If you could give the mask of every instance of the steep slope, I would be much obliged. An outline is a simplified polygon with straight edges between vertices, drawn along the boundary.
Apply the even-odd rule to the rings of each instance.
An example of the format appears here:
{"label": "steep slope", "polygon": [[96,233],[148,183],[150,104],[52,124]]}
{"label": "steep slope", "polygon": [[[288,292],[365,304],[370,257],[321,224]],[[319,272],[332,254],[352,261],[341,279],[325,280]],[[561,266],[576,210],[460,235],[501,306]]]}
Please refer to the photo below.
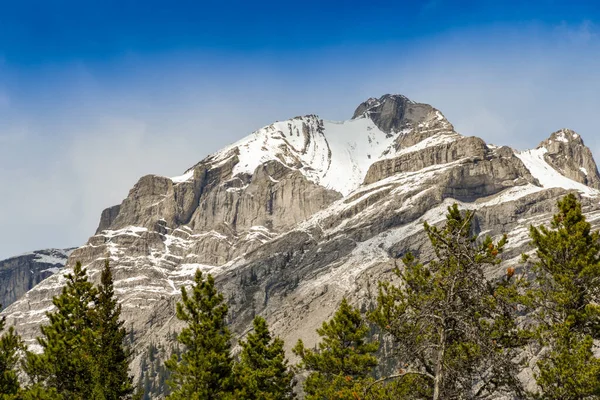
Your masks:
{"label": "steep slope", "polygon": [[[361,103],[351,121],[329,122],[312,115],[272,124],[199,162],[178,178],[147,176],[139,180],[122,203],[103,212],[97,233],[69,257],[67,269],[80,259],[96,280],[106,257],[114,267],[116,291],[122,303],[127,326],[133,329],[137,354],[132,366],[138,375],[149,343],[169,346],[180,323],[173,317],[180,286],[189,283],[197,267],[215,275],[220,288],[226,293],[231,309],[231,324],[236,334],[244,334],[254,314],[262,313],[290,348],[299,337],[309,345],[316,341],[314,329],[332,314],[343,295],[358,304],[369,304],[378,279],[388,279],[395,260],[410,249],[426,259],[430,254],[421,224],[442,222],[447,206],[458,201],[462,207],[476,210],[476,233],[497,236],[508,232],[510,241],[505,258],[514,265],[520,253],[527,250],[527,225],[548,222],[558,198],[573,189],[581,194],[587,216],[596,223],[600,217],[600,193],[594,187],[598,169],[581,141],[568,146],[586,162],[587,180],[572,174],[579,161],[560,158],[563,147],[554,148],[556,133],[537,150],[519,153],[508,147],[488,146],[481,138],[461,136],[437,109],[397,95],[387,95]],[[65,282],[60,273],[43,281],[3,312],[35,349],[34,339],[54,296]],[[491,276],[500,275],[506,266],[488,272]]]}
{"label": "steep slope", "polygon": [[51,275],[58,272],[66,264],[68,257],[74,249],[47,249],[32,252],[0,261],[0,303],[4,309],[22,296],[40,282]]}
{"label": "steep slope", "polygon": [[550,135],[550,138],[542,142],[537,149],[544,152],[544,160],[561,174],[568,178],[580,183],[596,189],[600,189],[600,175],[590,149],[586,147],[580,135],[573,131],[568,129],[562,129]]}

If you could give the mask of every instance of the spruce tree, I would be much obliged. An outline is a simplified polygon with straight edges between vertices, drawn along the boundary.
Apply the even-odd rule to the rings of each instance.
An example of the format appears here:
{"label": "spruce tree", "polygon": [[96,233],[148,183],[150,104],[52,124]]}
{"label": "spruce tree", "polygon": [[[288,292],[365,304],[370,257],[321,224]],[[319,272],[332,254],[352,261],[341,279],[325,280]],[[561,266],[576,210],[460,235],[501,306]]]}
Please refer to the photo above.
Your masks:
{"label": "spruce tree", "polygon": [[558,212],[553,218],[550,226],[530,227],[530,235],[535,252],[535,258],[523,257],[527,262],[531,262],[535,278],[521,299],[530,312],[528,317],[533,322],[528,331],[540,350],[540,360],[537,364],[536,380],[541,390],[540,397],[544,399],[600,399],[600,360],[593,355],[594,341],[600,338],[600,232],[593,230],[582,213],[581,205],[573,193],[558,201]]}
{"label": "spruce tree", "polygon": [[[479,242],[471,232],[472,212],[461,213],[455,203],[448,211],[445,225],[441,228],[425,224],[425,229],[434,251],[434,259],[427,264],[419,263],[410,252],[403,259],[404,268],[396,267],[395,274],[400,278],[401,284],[396,286],[389,282],[380,282],[378,305],[371,317],[394,342],[396,346],[399,369],[396,373],[381,380],[396,379],[402,382],[417,382],[423,399],[483,398],[501,390],[522,393],[516,375],[518,371],[505,347],[515,333],[509,306],[497,294],[498,284],[487,281],[484,272],[489,268],[496,268],[501,261],[498,257],[506,242],[506,236],[496,244],[488,237]],[[509,278],[513,271],[509,269]]]}
{"label": "spruce tree", "polygon": [[27,353],[27,358],[25,369],[31,380],[40,387],[55,390],[57,394],[69,399],[91,399],[94,385],[94,359],[96,352],[92,350],[96,339],[93,327],[92,306],[95,300],[97,291],[89,281],[86,272],[78,261],[73,269],[73,273],[66,275],[66,284],[59,296],[54,297],[53,303],[57,310],[46,313],[50,323],[41,327],[42,336],[37,339],[43,350],[42,354]]}
{"label": "spruce tree", "polygon": [[98,399],[108,400],[131,399],[134,391],[133,378],[129,374],[129,364],[131,352],[126,346],[127,332],[124,326],[124,321],[120,321],[121,309],[115,296],[112,273],[107,259],[104,268],[101,273],[100,284],[98,288],[92,315],[92,326],[96,336],[94,363],[94,396]]}
{"label": "spruce tree", "polygon": [[9,399],[9,396],[16,395],[20,388],[17,372],[18,365],[20,360],[20,354],[25,348],[24,344],[11,325],[5,333],[5,316],[0,319],[0,400],[5,396]]}
{"label": "spruce tree", "polygon": [[317,349],[313,350],[306,348],[300,339],[292,351],[301,358],[299,369],[306,370],[309,374],[303,385],[307,400],[340,399],[362,399],[366,387],[371,381],[370,375],[377,363],[374,353],[378,350],[379,342],[368,342],[369,327],[358,309],[350,306],[345,297],[332,319],[324,323],[317,332],[321,339]]}
{"label": "spruce tree", "polygon": [[226,319],[228,308],[224,301],[223,295],[215,289],[214,278],[209,274],[205,280],[202,272],[197,270],[195,276],[195,282],[192,286],[190,296],[184,286],[181,288],[182,300],[177,302],[176,317],[187,324],[178,335],[177,340],[184,348],[180,356],[174,354],[165,364],[173,372],[168,383],[171,389],[170,400],[216,400],[225,398],[230,395],[233,389],[232,368],[232,360],[230,354],[230,333],[226,325]]}
{"label": "spruce tree", "polygon": [[293,372],[289,370],[283,347],[284,343],[280,338],[272,338],[264,318],[257,316],[253,322],[254,332],[249,333],[246,340],[240,342],[242,349],[239,362],[234,365],[234,374],[236,385],[236,389],[234,398],[248,400],[282,400],[295,398],[293,387],[295,383]]}
{"label": "spruce tree", "polygon": [[67,399],[58,393],[55,388],[47,388],[42,385],[38,383],[30,386],[26,388],[19,392],[17,396],[13,398],[3,399],[0,396],[0,399],[4,400],[63,400]]}

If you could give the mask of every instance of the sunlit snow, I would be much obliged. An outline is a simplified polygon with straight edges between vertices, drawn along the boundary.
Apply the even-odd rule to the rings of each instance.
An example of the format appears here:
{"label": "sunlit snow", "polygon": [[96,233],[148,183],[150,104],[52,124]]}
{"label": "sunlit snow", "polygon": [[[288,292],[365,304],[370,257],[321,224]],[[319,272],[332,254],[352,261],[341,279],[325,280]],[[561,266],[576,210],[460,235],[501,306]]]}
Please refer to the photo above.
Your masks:
{"label": "sunlit snow", "polygon": [[180,176],[170,178],[175,183],[179,183],[184,182],[189,180],[193,178],[194,173],[193,169],[186,172],[186,173]]}
{"label": "sunlit snow", "polygon": [[516,154],[523,162],[534,178],[538,180],[542,187],[547,188],[560,188],[576,190],[589,197],[600,195],[600,192],[585,185],[570,179],[562,175],[544,160],[544,156],[547,152],[547,148],[541,147],[540,148],[526,151]]}
{"label": "sunlit snow", "polygon": [[232,175],[244,173],[253,174],[257,167],[269,161],[278,161],[290,168],[299,170],[311,181],[320,185],[337,191],[345,195],[358,187],[363,181],[369,166],[381,157],[382,153],[391,146],[396,137],[380,131],[370,119],[363,118],[341,122],[323,121],[316,116],[306,116],[272,124],[229,146],[216,154],[213,165],[217,166],[236,154],[236,148],[239,149],[239,161],[234,167]]}

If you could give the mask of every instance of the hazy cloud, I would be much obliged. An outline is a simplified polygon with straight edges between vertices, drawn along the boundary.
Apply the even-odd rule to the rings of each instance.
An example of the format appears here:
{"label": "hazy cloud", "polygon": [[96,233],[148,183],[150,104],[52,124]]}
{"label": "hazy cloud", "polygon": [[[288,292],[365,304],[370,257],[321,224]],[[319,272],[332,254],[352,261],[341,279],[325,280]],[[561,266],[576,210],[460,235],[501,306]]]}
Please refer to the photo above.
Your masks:
{"label": "hazy cloud", "polygon": [[555,29],[556,34],[564,41],[575,44],[587,44],[598,39],[598,30],[596,25],[591,20],[584,20],[579,24],[573,25],[563,21]]}
{"label": "hazy cloud", "polygon": [[313,112],[333,121],[350,118],[356,106],[366,98],[387,93],[402,93],[417,101],[429,103],[440,109],[462,134],[479,136],[494,144],[507,144],[519,149],[533,147],[556,130],[566,126],[579,132],[596,155],[600,155],[597,115],[600,104],[600,46],[594,25],[584,21],[581,25],[552,27],[530,26],[516,29],[499,27],[476,33],[465,31],[409,44],[386,43],[379,46],[341,47],[284,55],[263,53],[234,57],[193,52],[147,56],[131,53],[121,59],[93,64],[83,62],[45,66],[29,71],[11,71],[8,65],[0,65],[0,218],[0,258],[39,248],[81,245],[94,232],[102,209],[121,202],[135,182],[144,174],[177,175],[212,152],[273,121]]}

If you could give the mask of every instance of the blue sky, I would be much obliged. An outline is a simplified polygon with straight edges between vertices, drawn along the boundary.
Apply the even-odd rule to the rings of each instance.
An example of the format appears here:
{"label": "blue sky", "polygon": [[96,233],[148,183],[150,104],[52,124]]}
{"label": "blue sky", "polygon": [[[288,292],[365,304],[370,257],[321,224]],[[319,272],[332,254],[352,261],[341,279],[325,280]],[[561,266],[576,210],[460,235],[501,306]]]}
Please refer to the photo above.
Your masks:
{"label": "blue sky", "polygon": [[94,232],[102,208],[119,203],[139,177],[145,174],[177,175],[206,155],[270,122],[313,112],[332,120],[348,119],[362,100],[386,93],[401,93],[439,108],[462,134],[479,136],[492,143],[507,144],[519,149],[533,147],[555,130],[566,126],[579,132],[595,154],[600,157],[600,138],[597,118],[600,107],[600,44],[598,21],[600,5],[590,1],[420,1],[321,2],[81,1],[0,2],[0,188],[0,259],[34,249],[80,245]]}
{"label": "blue sky", "polygon": [[133,1],[129,0],[109,1],[26,1],[4,2],[0,19],[0,44],[7,58],[22,66],[37,66],[41,63],[57,63],[83,59],[101,61],[118,58],[130,52],[153,54],[177,50],[214,51],[221,53],[248,54],[259,51],[283,53],[283,57],[296,52],[332,46],[400,42],[408,42],[460,29],[485,27],[498,24],[525,24],[533,22],[545,24],[576,23],[592,18],[598,11],[598,3],[591,1],[491,1],[487,0],[363,1],[328,2],[311,0],[300,2],[262,1]]}

